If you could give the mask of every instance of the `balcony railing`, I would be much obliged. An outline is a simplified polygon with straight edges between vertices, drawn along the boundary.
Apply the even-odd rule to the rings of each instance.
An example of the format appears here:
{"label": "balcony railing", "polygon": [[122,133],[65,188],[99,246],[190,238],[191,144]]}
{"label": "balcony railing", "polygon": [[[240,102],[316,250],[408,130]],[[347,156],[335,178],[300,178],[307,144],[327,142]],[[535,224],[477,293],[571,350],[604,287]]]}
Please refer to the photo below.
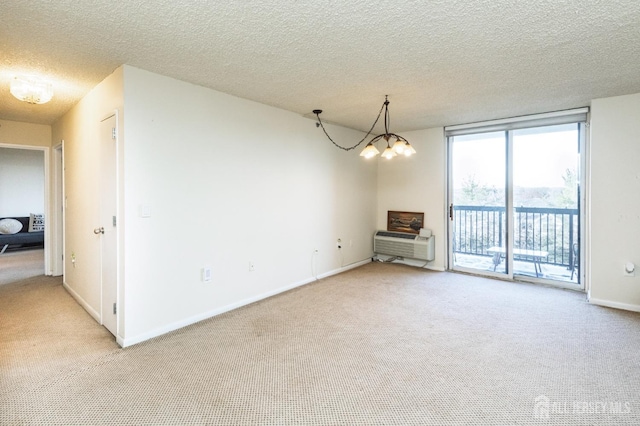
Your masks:
{"label": "balcony railing", "polygon": [[[573,268],[577,258],[577,247],[579,231],[578,209],[541,208],[533,207],[516,207],[514,214],[514,248],[548,252],[548,257],[540,263],[547,264],[565,266],[569,269]],[[455,253],[485,256],[493,256],[486,251],[493,246],[505,247],[506,237],[505,207],[476,206],[454,206],[453,242]]]}

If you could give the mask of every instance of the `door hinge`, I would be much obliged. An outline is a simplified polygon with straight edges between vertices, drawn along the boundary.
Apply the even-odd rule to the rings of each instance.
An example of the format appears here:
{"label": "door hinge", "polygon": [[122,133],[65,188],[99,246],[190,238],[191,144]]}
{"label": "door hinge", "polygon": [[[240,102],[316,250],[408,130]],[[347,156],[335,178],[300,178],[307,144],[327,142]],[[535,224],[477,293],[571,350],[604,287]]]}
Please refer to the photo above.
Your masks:
{"label": "door hinge", "polygon": [[117,304],[115,303],[113,303],[113,313],[114,315],[117,314]]}
{"label": "door hinge", "polygon": [[450,204],[449,209],[449,216],[450,220],[453,220],[453,204]]}
{"label": "door hinge", "polygon": [[112,225],[115,227],[117,223],[117,221],[116,216],[112,216]]}
{"label": "door hinge", "polygon": [[112,128],[112,139],[115,140],[116,138],[116,128],[114,128],[116,127]]}

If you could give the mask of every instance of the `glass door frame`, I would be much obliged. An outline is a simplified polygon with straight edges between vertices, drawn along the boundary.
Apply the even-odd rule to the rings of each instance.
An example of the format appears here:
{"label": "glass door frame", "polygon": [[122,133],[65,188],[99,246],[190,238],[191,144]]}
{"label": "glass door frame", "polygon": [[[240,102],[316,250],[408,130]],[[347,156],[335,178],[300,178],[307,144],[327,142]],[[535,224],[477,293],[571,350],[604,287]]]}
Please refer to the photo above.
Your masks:
{"label": "glass door frame", "polygon": [[448,213],[447,211],[448,249],[447,270],[501,279],[514,280],[513,269],[513,257],[511,254],[511,248],[513,245],[513,234],[510,230],[510,225],[513,219],[513,202],[512,198],[513,190],[510,180],[512,173],[512,152],[511,143],[513,136],[509,131],[505,130],[503,133],[505,134],[505,160],[506,164],[505,175],[505,241],[505,272],[501,272],[486,270],[482,270],[456,265],[454,261],[454,244],[452,243],[454,222],[453,217],[454,213],[453,208],[454,189],[452,184],[453,180],[453,145],[454,141],[452,136],[446,137],[447,149],[447,203]]}
{"label": "glass door frame", "polygon": [[[447,270],[513,281],[521,281],[538,283],[575,290],[586,291],[586,282],[585,251],[587,214],[586,207],[587,182],[588,132],[589,125],[588,108],[573,111],[583,113],[585,118],[573,120],[578,126],[578,192],[577,196],[578,210],[578,258],[573,261],[578,261],[577,283],[549,279],[520,274],[514,274],[514,258],[513,254],[514,240],[514,234],[512,228],[514,222],[513,171],[513,132],[511,128],[499,129],[505,132],[506,155],[505,192],[506,201],[505,224],[505,272],[496,272],[455,265],[454,258],[453,230],[454,222],[451,217],[454,213],[453,206],[453,144],[454,136],[445,134],[447,158],[447,185],[446,198],[447,213]],[[488,130],[479,130],[475,133],[484,133]],[[519,128],[526,128],[529,126],[523,126]]]}

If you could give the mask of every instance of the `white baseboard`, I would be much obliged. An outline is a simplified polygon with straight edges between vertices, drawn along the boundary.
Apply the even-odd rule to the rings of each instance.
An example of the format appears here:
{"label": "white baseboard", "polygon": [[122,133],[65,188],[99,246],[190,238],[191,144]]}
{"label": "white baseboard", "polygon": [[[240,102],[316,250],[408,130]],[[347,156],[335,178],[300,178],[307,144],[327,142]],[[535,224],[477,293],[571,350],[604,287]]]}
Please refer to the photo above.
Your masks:
{"label": "white baseboard", "polygon": [[117,335],[116,338],[116,343],[122,348],[124,347],[124,343],[125,343],[123,338],[119,335]]}
{"label": "white baseboard", "polygon": [[73,289],[63,280],[63,286],[67,291],[86,311],[100,324],[101,319],[100,318],[100,314],[92,307]]}
{"label": "white baseboard", "polygon": [[428,269],[433,271],[444,272],[445,272],[445,268],[443,267],[436,267],[428,266],[428,265],[424,267],[424,269]]}
{"label": "white baseboard", "polygon": [[167,333],[230,311],[293,289],[316,281],[318,279],[324,278],[344,272],[366,264],[371,262],[371,259],[367,259],[322,274],[315,278],[311,278],[296,282],[262,294],[245,299],[181,320],[166,325],[149,331],[130,338],[124,338],[117,336],[116,340],[121,347],[128,347]]}
{"label": "white baseboard", "polygon": [[[416,267],[423,269],[426,269],[440,272],[444,272],[446,268],[439,266],[425,265],[425,262],[423,261],[411,259],[397,259],[391,263],[398,263]],[[393,258],[393,256],[383,255],[377,255],[377,257],[383,260],[387,260]]]}
{"label": "white baseboard", "polygon": [[[94,309],[74,290],[63,280],[63,286],[72,297],[80,304],[99,325],[101,324],[100,314]],[[116,336],[116,342],[123,348],[123,339],[120,335]]]}
{"label": "white baseboard", "polygon": [[589,297],[588,301],[592,304],[607,307],[636,312],[640,312],[640,305],[630,304],[600,299],[593,298]]}
{"label": "white baseboard", "polygon": [[[326,278],[330,276],[338,274],[362,266],[366,264],[371,263],[371,259],[369,257],[368,259],[350,264],[334,270],[318,275],[318,279]],[[310,281],[314,281],[313,279]]]}

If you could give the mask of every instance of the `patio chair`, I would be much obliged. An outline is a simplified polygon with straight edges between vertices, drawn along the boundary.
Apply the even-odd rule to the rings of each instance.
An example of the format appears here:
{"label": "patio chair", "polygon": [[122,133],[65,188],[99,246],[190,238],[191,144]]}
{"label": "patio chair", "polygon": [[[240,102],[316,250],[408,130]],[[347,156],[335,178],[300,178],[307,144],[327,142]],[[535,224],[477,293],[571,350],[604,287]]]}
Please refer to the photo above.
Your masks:
{"label": "patio chair", "polygon": [[574,274],[576,275],[576,279],[578,278],[579,260],[579,247],[578,243],[574,243],[572,247],[573,265],[572,269],[571,278],[569,279],[573,280]]}

